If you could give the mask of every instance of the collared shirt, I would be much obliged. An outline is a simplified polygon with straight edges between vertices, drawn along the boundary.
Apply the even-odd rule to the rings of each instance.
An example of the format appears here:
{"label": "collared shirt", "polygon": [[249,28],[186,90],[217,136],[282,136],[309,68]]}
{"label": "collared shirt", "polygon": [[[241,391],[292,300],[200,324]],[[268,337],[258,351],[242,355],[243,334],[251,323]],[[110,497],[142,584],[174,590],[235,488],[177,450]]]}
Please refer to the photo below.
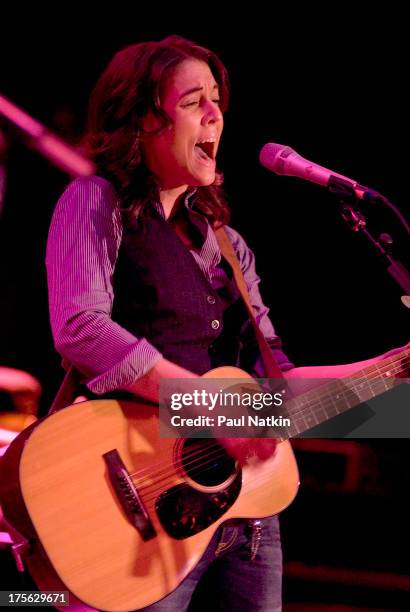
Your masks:
{"label": "collared shirt", "polygon": [[[67,188],[57,203],[50,228],[47,246],[46,261],[49,296],[50,318],[55,347],[65,360],[72,364],[85,375],[88,387],[92,392],[100,394],[119,389],[126,389],[155,365],[163,355],[145,338],[134,336],[111,319],[114,296],[113,289],[113,275],[123,232],[123,228],[118,197],[112,185],[104,179],[95,176],[74,180]],[[260,280],[256,273],[254,255],[240,235],[230,227],[225,227],[240,262],[260,329],[268,340],[282,371],[294,366],[281,350],[280,343],[268,315],[268,308],[263,304],[258,287]],[[221,254],[214,232],[204,217],[190,209],[190,217],[204,237],[200,248],[191,250],[194,259],[215,290],[224,283],[225,273],[220,265]],[[165,217],[161,203],[157,202],[153,204],[159,213]],[[185,199],[185,205],[190,208],[190,195]]]}

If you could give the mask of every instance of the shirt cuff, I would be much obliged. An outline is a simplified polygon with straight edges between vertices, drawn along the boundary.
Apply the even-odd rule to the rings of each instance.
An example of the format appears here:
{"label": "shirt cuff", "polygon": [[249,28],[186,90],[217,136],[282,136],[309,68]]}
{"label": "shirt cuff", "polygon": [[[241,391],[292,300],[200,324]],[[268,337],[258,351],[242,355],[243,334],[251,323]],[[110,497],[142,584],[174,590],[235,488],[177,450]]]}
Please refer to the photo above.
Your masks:
{"label": "shirt cuff", "polygon": [[155,347],[146,340],[142,338],[137,344],[133,345],[123,358],[107,371],[87,382],[86,387],[95,394],[100,395],[117,390],[121,390],[125,389],[131,385],[138,379],[145,375],[163,356]]}

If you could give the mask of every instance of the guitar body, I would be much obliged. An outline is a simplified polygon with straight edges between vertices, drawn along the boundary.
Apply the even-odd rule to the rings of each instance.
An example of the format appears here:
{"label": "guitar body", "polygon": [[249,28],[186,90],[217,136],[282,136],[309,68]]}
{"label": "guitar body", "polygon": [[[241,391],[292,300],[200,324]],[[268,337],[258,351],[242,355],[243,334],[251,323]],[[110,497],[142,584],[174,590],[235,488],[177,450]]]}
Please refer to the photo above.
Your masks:
{"label": "guitar body", "polygon": [[[247,465],[240,471],[216,443],[207,439],[193,442],[159,437],[158,408],[143,404],[109,400],[97,400],[75,404],[48,417],[24,431],[11,445],[3,459],[0,498],[6,520],[25,537],[34,541],[27,558],[31,574],[41,589],[59,588],[70,591],[73,602],[79,600],[77,609],[95,609],[116,612],[139,609],[161,599],[178,586],[200,559],[217,527],[227,519],[265,517],[281,512],[293,499],[298,489],[298,470],[289,442],[279,442],[275,455],[265,462]],[[110,472],[112,450],[119,457],[138,494],[129,516]],[[221,467],[212,462],[210,471],[195,469],[195,461],[208,450],[216,456],[224,455]],[[131,521],[136,504],[143,508],[143,515],[137,513],[146,527],[144,534]],[[222,378],[227,369],[218,370]]]}

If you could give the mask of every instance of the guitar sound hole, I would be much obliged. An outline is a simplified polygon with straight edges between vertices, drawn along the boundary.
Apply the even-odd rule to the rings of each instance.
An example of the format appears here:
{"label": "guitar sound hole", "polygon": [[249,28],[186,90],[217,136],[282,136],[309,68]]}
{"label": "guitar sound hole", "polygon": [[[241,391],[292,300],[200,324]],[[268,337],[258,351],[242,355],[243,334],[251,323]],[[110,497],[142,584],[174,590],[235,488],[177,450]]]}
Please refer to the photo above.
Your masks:
{"label": "guitar sound hole", "polygon": [[181,460],[182,466],[187,475],[194,481],[203,486],[213,487],[223,483],[236,472],[235,461],[216,440],[209,439],[186,439],[183,444]]}

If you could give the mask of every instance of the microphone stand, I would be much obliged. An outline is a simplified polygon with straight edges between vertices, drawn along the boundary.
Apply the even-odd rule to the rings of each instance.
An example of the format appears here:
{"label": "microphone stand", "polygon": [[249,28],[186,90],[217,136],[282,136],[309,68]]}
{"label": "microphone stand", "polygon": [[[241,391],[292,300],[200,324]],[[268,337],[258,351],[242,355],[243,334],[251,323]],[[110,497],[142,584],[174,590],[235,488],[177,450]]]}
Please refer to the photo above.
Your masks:
{"label": "microphone stand", "polygon": [[[381,233],[377,239],[368,229],[366,217],[358,207],[359,199],[352,185],[336,176],[331,176],[328,185],[329,192],[337,196],[342,205],[342,209],[341,213],[342,217],[352,231],[361,231],[371,243],[383,256],[387,265],[387,270],[391,276],[405,293],[402,299],[404,305],[410,308],[410,272],[402,262],[392,256],[391,249],[393,241],[390,235],[386,233]],[[365,200],[369,202],[379,202],[385,200],[384,196],[369,190],[365,195]]]}
{"label": "microphone stand", "polygon": [[0,127],[0,218],[2,213],[6,190],[7,182],[7,151],[8,145],[6,137],[2,131],[1,126]]}
{"label": "microphone stand", "polygon": [[68,144],[63,140],[5,97],[0,94],[0,118],[3,117],[19,129],[24,136],[28,145],[41,154],[57,167],[74,177],[88,176],[96,173],[95,166],[93,162],[85,158],[72,146]]}

